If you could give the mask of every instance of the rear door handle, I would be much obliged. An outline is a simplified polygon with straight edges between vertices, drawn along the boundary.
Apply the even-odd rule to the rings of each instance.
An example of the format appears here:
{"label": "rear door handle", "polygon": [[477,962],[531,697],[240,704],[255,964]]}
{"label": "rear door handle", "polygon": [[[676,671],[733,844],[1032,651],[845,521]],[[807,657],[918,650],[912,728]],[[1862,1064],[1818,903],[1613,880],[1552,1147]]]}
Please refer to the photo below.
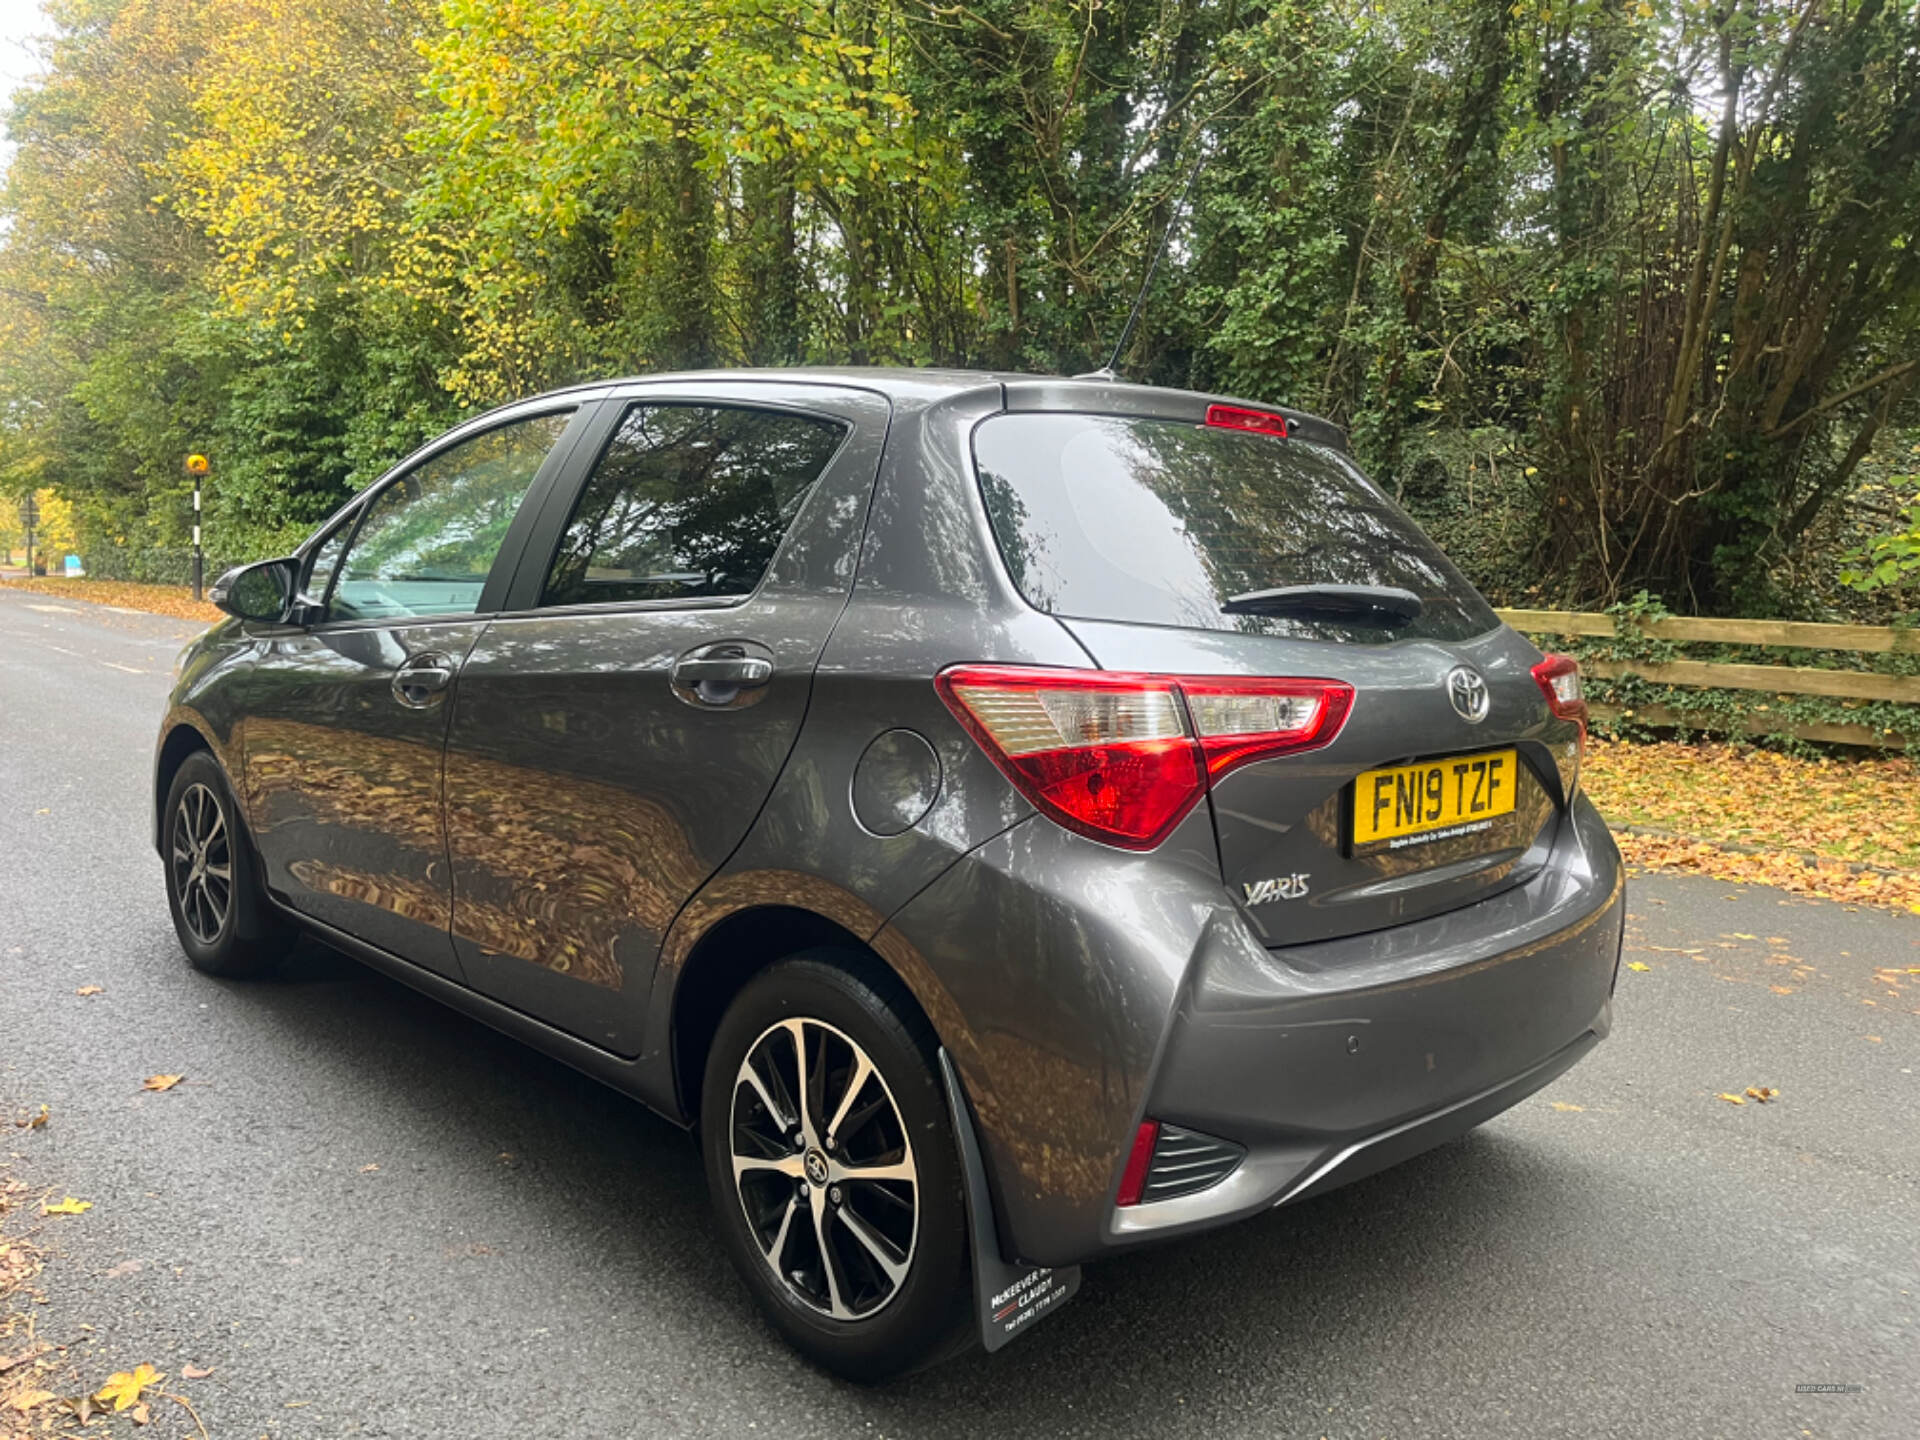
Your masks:
{"label": "rear door handle", "polygon": [[397,702],[408,708],[428,709],[442,702],[455,674],[451,657],[435,652],[425,652],[412,657],[396,670],[391,683],[392,692]]}
{"label": "rear door handle", "polygon": [[668,674],[675,694],[685,702],[704,708],[739,708],[758,701],[776,670],[771,650],[752,641],[723,641],[696,648],[677,659]]}
{"label": "rear door handle", "polygon": [[678,683],[690,687],[705,684],[730,686],[742,688],[763,685],[771,678],[773,668],[771,662],[755,657],[681,659],[674,667],[673,678]]}

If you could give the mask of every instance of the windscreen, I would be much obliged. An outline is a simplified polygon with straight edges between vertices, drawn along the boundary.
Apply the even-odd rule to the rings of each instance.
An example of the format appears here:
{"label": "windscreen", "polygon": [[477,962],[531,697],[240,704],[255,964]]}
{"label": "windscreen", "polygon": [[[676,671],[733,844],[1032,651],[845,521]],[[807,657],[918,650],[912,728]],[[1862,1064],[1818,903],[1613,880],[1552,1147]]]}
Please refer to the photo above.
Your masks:
{"label": "windscreen", "polygon": [[[990,417],[973,434],[976,466],[996,538],[1014,583],[1035,608],[1066,617],[1367,643],[1414,638],[1456,641],[1484,633],[1500,623],[1485,601],[1409,518],[1341,452],[1316,443],[1166,420],[1056,413],[1024,413]],[[1271,588],[1315,584],[1389,586],[1412,591],[1424,604],[1418,619],[1382,624],[1289,615],[1228,614],[1221,607],[1231,597]]]}

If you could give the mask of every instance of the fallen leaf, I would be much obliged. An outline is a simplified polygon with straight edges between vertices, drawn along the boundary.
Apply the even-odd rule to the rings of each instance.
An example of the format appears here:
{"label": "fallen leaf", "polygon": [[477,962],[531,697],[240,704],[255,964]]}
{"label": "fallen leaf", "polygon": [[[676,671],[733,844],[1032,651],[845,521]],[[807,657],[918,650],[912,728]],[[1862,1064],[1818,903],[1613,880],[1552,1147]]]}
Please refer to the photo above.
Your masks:
{"label": "fallen leaf", "polygon": [[11,1398],[8,1404],[22,1415],[40,1405],[57,1398],[52,1392],[41,1390],[29,1390]]}
{"label": "fallen leaf", "polygon": [[1768,1103],[1780,1093],[1772,1087],[1761,1086],[1759,1087],[1747,1087],[1744,1094],[1762,1104]]}
{"label": "fallen leaf", "polygon": [[132,1421],[136,1426],[144,1426],[149,1423],[151,1417],[148,1407],[145,1403],[139,1403],[132,1406],[129,1413]]}
{"label": "fallen leaf", "polygon": [[41,1208],[42,1215],[80,1215],[93,1207],[93,1201],[79,1200],[69,1196],[54,1204],[43,1204]]}
{"label": "fallen leaf", "polygon": [[380,1168],[377,1162],[367,1164],[360,1167],[360,1173],[364,1174],[377,1172]]}
{"label": "fallen leaf", "polygon": [[1870,1035],[1866,1037],[1869,1042],[1877,1044],[1883,1043],[1882,1037],[1875,1035]]}
{"label": "fallen leaf", "polygon": [[1740,1107],[1746,1103],[1743,1097],[1729,1093],[1721,1092],[1716,1096],[1721,1100]]}
{"label": "fallen leaf", "polygon": [[142,1083],[143,1089],[155,1092],[165,1092],[177,1086],[185,1077],[180,1074],[158,1074],[147,1077]]}
{"label": "fallen leaf", "polygon": [[14,1122],[17,1128],[24,1128],[29,1130],[41,1128],[47,1124],[50,1117],[50,1108],[43,1103],[36,1112],[21,1120]]}
{"label": "fallen leaf", "polygon": [[1627,962],[1627,969],[1638,972],[1646,972],[1650,971],[1651,967],[1645,963],[1638,961]]}
{"label": "fallen leaf", "polygon": [[157,1384],[165,1378],[150,1364],[142,1363],[133,1372],[117,1372],[91,1397],[98,1402],[111,1405],[116,1413],[124,1411],[140,1402],[144,1390]]}
{"label": "fallen leaf", "polygon": [[1796,993],[1793,987],[1777,985],[1773,985],[1769,987],[1772,993],[1784,995],[1788,995]]}
{"label": "fallen leaf", "polygon": [[1553,1110],[1564,1112],[1583,1112],[1585,1108],[1576,1104],[1557,1102],[1551,1102]]}
{"label": "fallen leaf", "polygon": [[184,1380],[196,1380],[206,1378],[214,1372],[214,1367],[200,1367],[190,1364],[182,1367],[181,1375]]}
{"label": "fallen leaf", "polygon": [[104,993],[104,987],[99,985],[88,985],[78,988],[75,993],[79,996],[88,997]]}

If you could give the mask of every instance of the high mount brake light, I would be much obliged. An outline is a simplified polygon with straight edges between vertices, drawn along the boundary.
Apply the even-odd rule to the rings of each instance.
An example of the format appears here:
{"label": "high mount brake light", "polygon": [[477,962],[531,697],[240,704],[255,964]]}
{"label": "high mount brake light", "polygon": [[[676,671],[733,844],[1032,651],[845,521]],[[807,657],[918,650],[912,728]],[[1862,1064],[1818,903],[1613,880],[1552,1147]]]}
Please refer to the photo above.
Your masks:
{"label": "high mount brake light", "polygon": [[1186,816],[1212,783],[1236,767],[1270,756],[1316,748],[1334,739],[1352,706],[1354,689],[1344,681],[1180,676],[964,664],[944,671],[935,683],[949,708],[1026,798],[1061,825],[1107,844],[1138,850],[1152,850]]}
{"label": "high mount brake light", "polygon": [[1272,435],[1284,439],[1292,432],[1286,416],[1277,413],[1221,404],[1210,404],[1207,410],[1204,424],[1210,427],[1240,430]]}

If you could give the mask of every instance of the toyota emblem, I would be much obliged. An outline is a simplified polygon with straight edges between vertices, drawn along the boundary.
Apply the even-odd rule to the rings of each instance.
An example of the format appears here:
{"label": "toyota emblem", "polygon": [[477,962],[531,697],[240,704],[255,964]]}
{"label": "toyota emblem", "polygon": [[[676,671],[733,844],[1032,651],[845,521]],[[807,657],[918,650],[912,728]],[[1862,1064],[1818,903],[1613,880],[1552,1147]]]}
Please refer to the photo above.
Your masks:
{"label": "toyota emblem", "polygon": [[1450,702],[1457,713],[1469,723],[1478,724],[1486,718],[1490,707],[1490,695],[1487,685],[1479,673],[1467,666],[1460,666],[1453,669],[1447,677],[1447,689]]}

